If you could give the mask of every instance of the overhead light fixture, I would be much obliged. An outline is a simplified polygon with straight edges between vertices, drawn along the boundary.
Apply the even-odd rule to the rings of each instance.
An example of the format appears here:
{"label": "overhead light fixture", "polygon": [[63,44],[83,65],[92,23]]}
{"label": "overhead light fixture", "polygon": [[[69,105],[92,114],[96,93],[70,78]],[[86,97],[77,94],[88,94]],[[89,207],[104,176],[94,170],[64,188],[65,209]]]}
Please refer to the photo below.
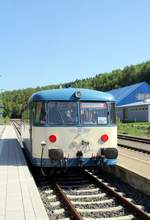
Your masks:
{"label": "overhead light fixture", "polygon": [[74,94],[76,98],[81,98],[81,92],[80,91],[76,91]]}

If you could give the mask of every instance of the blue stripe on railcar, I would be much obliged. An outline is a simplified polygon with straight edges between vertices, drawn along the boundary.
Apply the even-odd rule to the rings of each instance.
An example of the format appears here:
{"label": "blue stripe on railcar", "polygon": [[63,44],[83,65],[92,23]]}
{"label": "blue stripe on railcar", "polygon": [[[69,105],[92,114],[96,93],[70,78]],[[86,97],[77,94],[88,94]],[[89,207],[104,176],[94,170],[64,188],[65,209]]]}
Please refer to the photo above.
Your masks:
{"label": "blue stripe on railcar", "polygon": [[104,158],[103,163],[107,165],[116,165],[117,163],[117,159],[110,159]]}
{"label": "blue stripe on railcar", "polygon": [[[65,166],[70,167],[77,167],[81,165],[85,166],[89,166],[90,168],[90,166],[94,167],[99,166],[103,163],[107,165],[113,165],[117,164],[117,160],[115,159],[106,159],[102,160],[100,159],[86,158],[82,158],[81,160],[77,158],[70,158],[72,159],[68,159],[66,165],[64,160],[62,161],[54,161],[47,159],[42,159],[42,166],[45,167],[62,167],[60,166],[65,167]],[[31,161],[34,167],[35,166],[41,166],[41,160],[38,158],[33,158],[32,156]]]}

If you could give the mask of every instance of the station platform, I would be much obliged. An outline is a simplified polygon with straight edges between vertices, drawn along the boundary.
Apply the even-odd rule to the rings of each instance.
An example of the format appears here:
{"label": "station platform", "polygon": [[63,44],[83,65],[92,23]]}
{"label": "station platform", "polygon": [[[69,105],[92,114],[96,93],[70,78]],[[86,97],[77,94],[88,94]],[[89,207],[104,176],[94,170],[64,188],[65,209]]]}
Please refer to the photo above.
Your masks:
{"label": "station platform", "polygon": [[141,159],[134,157],[131,155],[121,153],[120,155],[119,153],[118,160],[118,165],[137,174],[137,175],[141,176],[146,179],[150,180],[150,172],[149,170],[150,166],[150,162],[148,161],[149,159],[149,154],[147,157],[147,161],[143,159]]}
{"label": "station platform", "polygon": [[[42,202],[37,188],[33,178],[29,170],[24,156],[20,146],[17,139],[15,132],[12,125],[6,126],[3,134],[0,140],[0,220],[47,220],[49,219],[47,215],[46,211]],[[1,126],[0,130],[4,129]]]}

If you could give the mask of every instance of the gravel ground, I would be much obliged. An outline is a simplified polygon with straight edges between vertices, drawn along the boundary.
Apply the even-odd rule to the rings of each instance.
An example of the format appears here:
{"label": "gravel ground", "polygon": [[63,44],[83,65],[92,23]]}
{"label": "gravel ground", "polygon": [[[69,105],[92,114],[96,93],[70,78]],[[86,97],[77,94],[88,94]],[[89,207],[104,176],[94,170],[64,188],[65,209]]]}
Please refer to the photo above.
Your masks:
{"label": "gravel ground", "polygon": [[[45,187],[41,188],[43,187],[39,188],[38,188],[41,198],[45,207],[45,208],[50,220],[56,220],[57,219],[55,214],[54,216],[53,210],[54,208],[50,205],[50,201],[48,200],[47,195],[44,191],[46,190]],[[55,201],[57,201],[56,199]]]}
{"label": "gravel ground", "polygon": [[92,201],[90,202],[95,201],[93,202],[98,201],[102,201],[110,199],[111,198],[106,196],[104,197],[100,198],[102,197],[94,198],[93,198],[89,200],[89,198],[80,198],[80,200],[78,199],[73,198],[75,199],[70,199],[75,202],[75,201],[86,202]]}
{"label": "gravel ground", "polygon": [[84,213],[83,216],[85,217],[100,218],[104,218],[115,217],[128,215],[129,213],[124,210],[126,209],[122,209],[122,210],[115,212],[110,211],[112,212],[104,212],[106,213],[100,212],[96,212]]}
{"label": "gravel ground", "polygon": [[[59,219],[64,218],[67,216],[69,216],[67,211],[66,208],[66,206],[65,208],[63,203],[62,201],[61,205],[53,207],[50,203],[53,202],[59,201],[61,200],[57,199],[57,197],[54,199],[49,200],[49,199],[46,197],[50,195],[44,192],[46,191],[44,190],[50,190],[50,188],[48,187],[40,187],[39,189],[38,187],[40,194],[41,198],[44,204],[45,208],[50,220],[55,220]],[[65,212],[61,214],[55,214],[53,210],[59,209],[63,209],[62,208],[66,211]],[[53,194],[49,194],[51,195]]]}
{"label": "gravel ground", "polygon": [[110,203],[100,204],[79,204],[74,206],[77,208],[82,208],[89,209],[93,209],[104,208],[113,207],[117,206],[115,202],[116,201],[114,201]]}

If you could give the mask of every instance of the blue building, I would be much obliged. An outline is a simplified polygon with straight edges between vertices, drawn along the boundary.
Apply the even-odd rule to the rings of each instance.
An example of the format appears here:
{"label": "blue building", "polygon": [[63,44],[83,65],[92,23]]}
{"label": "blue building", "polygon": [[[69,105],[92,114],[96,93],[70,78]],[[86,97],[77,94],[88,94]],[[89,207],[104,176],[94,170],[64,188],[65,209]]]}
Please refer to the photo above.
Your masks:
{"label": "blue building", "polygon": [[122,88],[116,89],[107,92],[114,96],[116,100],[116,106],[117,104],[116,113],[118,118],[123,121],[145,121],[150,122],[150,86],[149,84],[145,82],[140,82],[142,83],[139,83],[128,86]]}
{"label": "blue building", "polygon": [[114,89],[107,92],[111,94],[115,97],[116,101],[116,105],[119,106],[128,104],[136,102],[145,100],[150,98],[150,86],[149,84],[145,82],[140,82],[142,83],[139,83],[124,87],[118,89]]}

